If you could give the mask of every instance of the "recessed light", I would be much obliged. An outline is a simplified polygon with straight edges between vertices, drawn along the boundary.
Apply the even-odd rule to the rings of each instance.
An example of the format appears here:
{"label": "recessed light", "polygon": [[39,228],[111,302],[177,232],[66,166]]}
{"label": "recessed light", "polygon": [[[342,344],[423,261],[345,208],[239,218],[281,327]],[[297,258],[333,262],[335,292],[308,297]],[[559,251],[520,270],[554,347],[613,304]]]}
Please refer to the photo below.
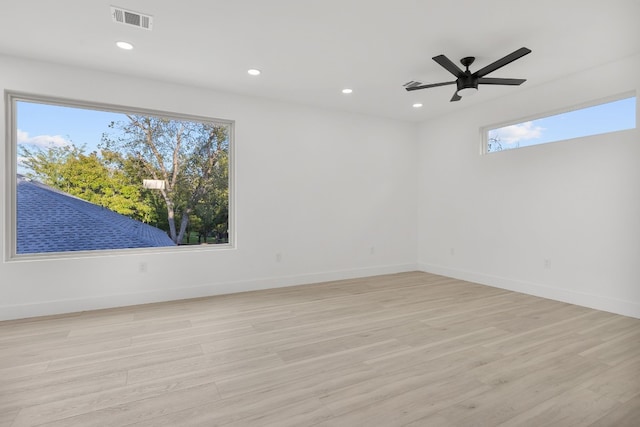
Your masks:
{"label": "recessed light", "polygon": [[421,103],[415,103],[411,106],[413,106],[413,108],[420,108],[424,105]]}
{"label": "recessed light", "polygon": [[116,43],[117,47],[118,47],[124,50],[131,50],[133,49],[133,45],[130,43],[122,41],[119,41]]}
{"label": "recessed light", "polygon": [[346,88],[342,90],[342,93],[345,94],[350,94],[354,91],[353,90],[349,88]]}
{"label": "recessed light", "polygon": [[261,71],[257,69],[250,69],[247,71],[249,75],[256,76],[261,74]]}

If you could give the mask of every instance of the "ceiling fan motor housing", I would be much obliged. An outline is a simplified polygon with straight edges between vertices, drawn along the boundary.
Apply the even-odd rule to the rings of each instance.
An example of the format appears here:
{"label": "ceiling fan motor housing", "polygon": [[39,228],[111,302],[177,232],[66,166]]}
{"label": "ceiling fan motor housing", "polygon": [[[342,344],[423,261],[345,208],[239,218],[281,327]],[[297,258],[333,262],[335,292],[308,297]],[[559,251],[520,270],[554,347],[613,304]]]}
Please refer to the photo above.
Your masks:
{"label": "ceiling fan motor housing", "polygon": [[457,91],[460,91],[462,89],[476,89],[477,91],[478,85],[478,77],[474,76],[467,70],[464,74],[459,77],[456,81],[457,87]]}

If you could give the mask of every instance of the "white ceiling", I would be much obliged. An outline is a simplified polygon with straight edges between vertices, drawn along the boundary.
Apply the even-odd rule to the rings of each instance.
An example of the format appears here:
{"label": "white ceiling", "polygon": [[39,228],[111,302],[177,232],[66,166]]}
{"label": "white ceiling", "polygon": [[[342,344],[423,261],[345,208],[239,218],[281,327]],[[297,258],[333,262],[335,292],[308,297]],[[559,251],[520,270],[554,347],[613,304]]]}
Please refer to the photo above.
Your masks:
{"label": "white ceiling", "polygon": [[[640,0],[220,0],[56,0],[0,0],[0,53],[127,74],[221,90],[404,120],[419,121],[529,88],[592,67],[640,52]],[[527,78],[527,82],[518,87],[481,86],[478,95],[450,104],[454,85],[408,93],[401,86],[410,79],[430,83],[453,80],[452,76],[430,58],[443,53],[456,63],[464,56],[476,56],[474,71],[523,46],[532,49],[532,53],[490,75],[494,77]],[[150,31],[114,23],[109,12],[112,5],[154,16],[154,28]],[[135,45],[134,51],[122,51],[114,46],[117,40],[126,40]],[[247,75],[248,68],[260,68],[263,73],[258,78]],[[340,90],[346,87],[354,89],[351,95],[343,95]],[[413,102],[423,102],[424,108],[412,109]]]}

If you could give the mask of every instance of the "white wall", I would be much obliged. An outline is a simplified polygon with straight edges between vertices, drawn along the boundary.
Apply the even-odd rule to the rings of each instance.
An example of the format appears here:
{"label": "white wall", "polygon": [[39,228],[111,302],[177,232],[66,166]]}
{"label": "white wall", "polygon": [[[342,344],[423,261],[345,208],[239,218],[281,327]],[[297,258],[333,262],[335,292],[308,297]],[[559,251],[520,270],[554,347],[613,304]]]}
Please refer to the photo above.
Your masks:
{"label": "white wall", "polygon": [[[188,249],[167,253],[132,254],[71,259],[0,263],[0,319],[16,318],[387,273],[419,269],[620,313],[640,318],[640,131],[636,130],[479,156],[479,127],[578,104],[639,88],[635,70],[640,69],[640,55],[545,85],[535,86],[475,108],[461,108],[456,114],[417,125],[97,72],[5,57],[0,58],[0,88],[11,90],[236,120],[236,204],[237,248],[230,250],[194,251]],[[0,177],[2,192],[1,222],[5,224],[5,173]],[[4,119],[0,124],[2,139],[6,135]],[[147,272],[139,272],[140,263],[147,263]],[[545,269],[543,259],[550,259],[551,267]],[[275,253],[282,253],[282,261],[277,263]],[[0,164],[6,161],[3,149]]]}
{"label": "white wall", "polygon": [[[640,318],[640,133],[637,129],[480,156],[480,127],[564,108],[640,88],[640,55],[605,66],[588,70],[548,84],[535,86],[474,108],[462,109],[458,113],[422,124],[419,139],[419,190],[418,205],[419,251],[418,260],[423,270],[628,315]],[[544,259],[549,259],[550,269],[544,266]]]}
{"label": "white wall", "polygon": [[[235,182],[237,243],[235,249],[206,251],[179,250],[169,253],[133,254],[70,259],[0,263],[0,320],[198,296],[411,270],[416,269],[417,125],[259,99],[49,64],[2,57],[0,61],[0,87],[7,90],[236,120],[235,156],[236,164]],[[6,179],[4,172],[1,179],[3,209],[0,214],[5,225]],[[4,142],[5,124],[2,120],[0,131]],[[140,272],[140,263],[146,263],[147,272]],[[276,252],[282,253],[282,261],[276,262]],[[6,162],[4,149],[0,164]]]}

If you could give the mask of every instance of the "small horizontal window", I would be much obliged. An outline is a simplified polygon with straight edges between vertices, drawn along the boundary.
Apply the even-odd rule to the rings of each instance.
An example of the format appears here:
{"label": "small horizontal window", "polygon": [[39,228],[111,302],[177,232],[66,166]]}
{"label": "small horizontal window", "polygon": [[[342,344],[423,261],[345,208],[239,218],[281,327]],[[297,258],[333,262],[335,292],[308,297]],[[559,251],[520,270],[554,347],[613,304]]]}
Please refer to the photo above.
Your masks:
{"label": "small horizontal window", "polygon": [[485,146],[485,152],[489,153],[576,138],[636,128],[636,97],[632,96],[614,101],[599,104],[562,113],[539,118],[498,128],[490,128],[484,130]]}

